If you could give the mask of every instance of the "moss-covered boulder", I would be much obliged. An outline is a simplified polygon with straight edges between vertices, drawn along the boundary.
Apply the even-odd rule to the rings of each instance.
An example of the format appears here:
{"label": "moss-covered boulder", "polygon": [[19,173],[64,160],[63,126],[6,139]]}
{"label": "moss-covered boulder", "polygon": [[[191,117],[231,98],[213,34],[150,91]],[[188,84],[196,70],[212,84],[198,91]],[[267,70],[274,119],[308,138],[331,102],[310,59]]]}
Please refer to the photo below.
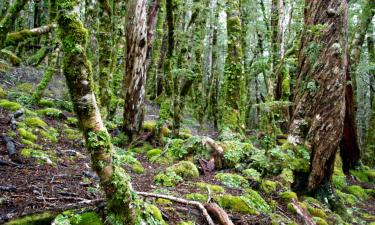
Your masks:
{"label": "moss-covered boulder", "polygon": [[143,125],[142,126],[143,130],[150,132],[155,132],[157,123],[157,121],[153,120],[147,120],[149,121],[144,121]]}
{"label": "moss-covered boulder", "polygon": [[172,171],[178,175],[183,178],[195,178],[199,177],[199,171],[195,164],[189,161],[182,161],[178,163],[167,168],[168,171]]}
{"label": "moss-covered boulder", "polygon": [[223,194],[225,195],[215,196],[214,197],[214,198],[222,208],[230,210],[234,212],[253,215],[258,215],[259,213],[256,209],[247,203],[244,199],[239,196],[235,196],[227,194]]}
{"label": "moss-covered boulder", "polygon": [[247,180],[242,176],[238,174],[226,173],[219,173],[215,175],[215,179],[219,180],[222,183],[226,186],[232,188],[245,188],[249,187],[249,184]]}
{"label": "moss-covered boulder", "polygon": [[3,100],[0,100],[0,107],[5,108],[7,110],[11,111],[15,111],[19,110],[22,106],[19,104],[18,103],[9,101],[5,99],[1,99]]}
{"label": "moss-covered boulder", "polygon": [[262,180],[260,187],[260,190],[264,191],[263,192],[268,194],[272,192],[275,192],[277,188],[277,183],[273,181],[267,180]]}
{"label": "moss-covered boulder", "polygon": [[218,185],[214,185],[202,182],[198,182],[197,184],[196,182],[196,186],[200,189],[201,192],[208,192],[208,190],[213,193],[216,194],[221,194],[225,193],[225,189],[222,187]]}

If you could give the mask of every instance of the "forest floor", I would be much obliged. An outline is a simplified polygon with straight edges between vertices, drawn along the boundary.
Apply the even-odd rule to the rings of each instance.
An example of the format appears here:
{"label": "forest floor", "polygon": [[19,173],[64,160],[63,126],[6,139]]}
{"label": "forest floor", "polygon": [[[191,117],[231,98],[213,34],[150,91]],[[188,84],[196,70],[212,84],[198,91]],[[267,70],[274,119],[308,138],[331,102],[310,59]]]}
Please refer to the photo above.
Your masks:
{"label": "forest floor", "polygon": [[[4,95],[0,97],[0,134],[12,138],[17,151],[17,156],[10,159],[5,143],[0,141],[0,224],[21,216],[49,211],[53,214],[60,213],[70,208],[84,205],[85,210],[94,210],[101,214],[103,207],[102,201],[103,195],[99,187],[97,177],[90,168],[90,157],[84,146],[84,140],[76,125],[74,114],[66,111],[64,105],[54,100],[63,98],[66,94],[60,91],[64,89],[61,78],[56,78],[47,91],[49,98],[42,99],[43,104],[36,106],[28,106],[22,102],[31,94],[38,81],[30,76],[24,76],[21,69],[8,76],[0,75],[0,79],[4,79]],[[283,179],[290,180],[278,174],[266,175],[256,179],[254,174],[246,174],[239,169],[230,169],[206,171],[198,161],[205,156],[189,152],[198,142],[203,135],[218,140],[218,136],[210,124],[202,128],[190,116],[186,116],[183,128],[185,137],[178,140],[171,138],[163,145],[154,141],[149,135],[153,125],[158,117],[158,106],[149,102],[143,136],[148,138],[130,146],[124,145],[124,139],[116,132],[117,122],[105,123],[113,136],[113,142],[122,165],[132,178],[132,184],[136,191],[157,193],[202,202],[217,202],[229,215],[234,224],[304,224],[304,219],[292,208],[289,196],[297,198]],[[337,215],[325,204],[307,196],[298,195],[298,204],[318,225],[331,224],[375,224],[375,171],[371,170],[356,172],[354,177],[347,178],[336,168],[334,178],[335,189],[345,206],[347,217]],[[192,206],[172,202],[160,199],[147,198],[146,200],[158,206],[166,223],[171,225],[180,224],[191,224],[202,225],[207,224],[200,211]],[[194,162],[193,169],[188,166],[181,176],[175,173],[170,173],[172,167],[184,162]],[[16,119],[17,125],[15,129],[11,129],[10,122],[11,115],[21,108],[25,109],[25,114]],[[245,146],[242,142],[231,141],[221,141],[222,146],[231,146],[236,149],[236,145]],[[259,140],[252,140],[254,155],[260,150]],[[263,168],[271,167],[279,162],[267,158]],[[190,173],[196,166],[198,170],[198,177]],[[36,77],[40,76],[37,71],[28,71]],[[174,158],[167,154],[178,154]],[[188,176],[183,176],[185,172]]]}

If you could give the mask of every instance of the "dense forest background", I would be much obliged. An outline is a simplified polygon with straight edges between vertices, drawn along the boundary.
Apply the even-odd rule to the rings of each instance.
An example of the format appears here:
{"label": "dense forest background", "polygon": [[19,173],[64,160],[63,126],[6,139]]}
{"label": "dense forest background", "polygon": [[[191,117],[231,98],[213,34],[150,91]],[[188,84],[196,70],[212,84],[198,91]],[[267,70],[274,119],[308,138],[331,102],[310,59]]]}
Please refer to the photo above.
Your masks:
{"label": "dense forest background", "polygon": [[304,0],[127,0],[5,0],[0,2],[0,136],[0,223],[13,224],[210,224],[318,224],[375,224],[375,99],[374,0]]}

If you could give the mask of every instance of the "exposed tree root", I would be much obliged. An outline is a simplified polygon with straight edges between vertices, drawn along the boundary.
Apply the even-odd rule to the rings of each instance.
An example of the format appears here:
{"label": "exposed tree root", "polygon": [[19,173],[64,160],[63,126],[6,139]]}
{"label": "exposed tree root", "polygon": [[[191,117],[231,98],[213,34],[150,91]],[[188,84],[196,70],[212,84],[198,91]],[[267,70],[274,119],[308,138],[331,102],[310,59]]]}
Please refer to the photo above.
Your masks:
{"label": "exposed tree root", "polygon": [[212,217],[217,220],[220,225],[234,225],[232,221],[230,219],[227,213],[220,207],[215,203],[208,203],[204,205],[207,210]]}
{"label": "exposed tree root", "polygon": [[297,215],[303,220],[306,225],[316,225],[316,224],[306,211],[299,205],[297,200],[296,199],[292,199],[291,203],[293,207],[296,211]]}

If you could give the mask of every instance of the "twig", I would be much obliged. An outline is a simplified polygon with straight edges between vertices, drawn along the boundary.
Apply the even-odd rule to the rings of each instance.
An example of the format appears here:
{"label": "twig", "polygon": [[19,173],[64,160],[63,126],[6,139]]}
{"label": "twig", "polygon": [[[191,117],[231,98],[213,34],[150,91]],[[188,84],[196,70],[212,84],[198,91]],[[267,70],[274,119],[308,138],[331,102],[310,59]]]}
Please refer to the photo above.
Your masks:
{"label": "twig", "polygon": [[203,204],[200,203],[195,201],[191,201],[184,199],[172,196],[170,196],[158,194],[143,192],[137,192],[138,195],[148,197],[161,198],[173,201],[184,204],[194,206],[200,209],[208,224],[211,225],[215,225],[215,224],[210,216],[207,211]]}

